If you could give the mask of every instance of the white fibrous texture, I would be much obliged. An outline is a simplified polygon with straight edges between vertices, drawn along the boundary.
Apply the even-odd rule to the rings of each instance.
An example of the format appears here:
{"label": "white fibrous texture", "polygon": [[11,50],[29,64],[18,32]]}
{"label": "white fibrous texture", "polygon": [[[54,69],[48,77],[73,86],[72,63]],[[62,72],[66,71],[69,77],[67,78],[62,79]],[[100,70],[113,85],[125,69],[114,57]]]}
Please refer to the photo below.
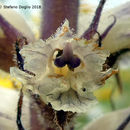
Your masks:
{"label": "white fibrous texture", "polygon": [[[16,78],[22,82],[27,89],[31,87],[36,92],[39,94],[45,103],[50,103],[55,110],[60,110],[76,112],[84,112],[91,108],[96,103],[95,98],[93,95],[93,91],[99,87],[102,83],[102,78],[110,73],[111,70],[103,71],[103,64],[105,63],[106,59],[109,55],[109,53],[99,47],[96,47],[98,43],[93,39],[88,41],[84,39],[78,39],[76,35],[73,35],[72,31],[69,28],[69,24],[67,20],[65,20],[64,24],[57,30],[56,34],[45,41],[39,40],[33,43],[29,43],[28,45],[24,45],[20,52],[24,60],[24,69],[35,74],[36,75],[32,75],[19,69],[16,67],[11,67],[10,71],[12,76]],[[65,57],[69,56],[69,54],[80,59],[80,64],[73,68],[73,60],[69,59],[63,67],[56,66],[54,62],[57,57],[61,57],[63,52]],[[72,66],[70,67],[68,66],[69,60],[70,60]],[[59,54],[59,50],[61,51]]]}

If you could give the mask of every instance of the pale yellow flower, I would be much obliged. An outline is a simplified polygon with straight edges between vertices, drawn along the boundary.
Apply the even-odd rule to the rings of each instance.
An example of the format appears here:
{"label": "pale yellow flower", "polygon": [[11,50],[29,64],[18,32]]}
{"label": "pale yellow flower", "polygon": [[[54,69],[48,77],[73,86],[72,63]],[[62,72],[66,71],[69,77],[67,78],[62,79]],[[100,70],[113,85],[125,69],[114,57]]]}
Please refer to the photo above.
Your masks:
{"label": "pale yellow flower", "polygon": [[66,20],[62,27],[58,28],[56,34],[45,41],[39,40],[33,43],[28,44],[23,47],[20,52],[24,60],[24,68],[25,72],[15,67],[11,67],[11,75],[15,77],[22,82],[27,89],[32,86],[33,91],[38,93],[46,103],[50,103],[54,109],[59,110],[78,112],[82,112],[87,111],[89,107],[90,107],[96,103],[95,98],[93,95],[93,91],[99,87],[105,81],[104,77],[112,73],[112,70],[103,71],[103,65],[105,62],[107,56],[109,56],[109,52],[105,50],[100,49],[100,47],[94,48],[98,44],[96,38],[89,41],[89,42],[84,39],[79,39],[75,34],[74,36],[69,28],[69,22]]}

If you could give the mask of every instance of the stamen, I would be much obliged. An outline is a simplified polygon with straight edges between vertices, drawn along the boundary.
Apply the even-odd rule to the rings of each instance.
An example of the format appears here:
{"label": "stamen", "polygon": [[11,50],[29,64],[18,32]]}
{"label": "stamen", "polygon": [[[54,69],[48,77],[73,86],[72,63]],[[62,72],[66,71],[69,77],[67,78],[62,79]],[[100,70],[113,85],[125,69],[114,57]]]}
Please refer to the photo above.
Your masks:
{"label": "stamen", "polygon": [[101,79],[101,82],[104,83],[105,83],[105,79],[106,80],[109,78],[113,75],[119,72],[117,71],[119,70],[113,70],[113,71]]}
{"label": "stamen", "polygon": [[67,43],[63,50],[64,51],[59,51],[57,55],[56,54],[56,59],[54,60],[54,64],[58,67],[65,67],[63,66],[67,65],[69,69],[73,71],[74,69],[75,68],[79,66],[80,64],[80,59],[75,55],[73,55],[73,51],[71,46],[70,43]]}

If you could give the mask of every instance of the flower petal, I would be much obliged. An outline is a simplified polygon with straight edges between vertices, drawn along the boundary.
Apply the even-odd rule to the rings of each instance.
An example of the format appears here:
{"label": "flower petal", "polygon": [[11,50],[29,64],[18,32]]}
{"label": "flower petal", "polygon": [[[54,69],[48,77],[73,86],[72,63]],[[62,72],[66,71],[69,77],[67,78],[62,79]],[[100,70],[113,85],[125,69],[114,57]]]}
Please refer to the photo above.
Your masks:
{"label": "flower petal", "polygon": [[86,125],[84,129],[82,130],[96,130],[94,129],[101,130],[105,130],[103,129],[108,130],[119,130],[119,126],[122,126],[120,125],[123,124],[122,127],[120,127],[120,129],[122,129],[129,130],[130,126],[129,120],[128,118],[130,114],[130,107],[120,110],[117,110],[113,112],[111,112],[107,114],[106,114],[102,117],[101,117],[98,119]]}
{"label": "flower petal", "polygon": [[78,94],[77,92],[72,89],[70,89],[70,85],[69,82],[64,80],[64,78],[59,79],[54,77],[50,78],[46,77],[44,77],[44,79],[39,80],[41,81],[38,88],[39,90],[39,92],[44,101],[47,102],[51,103],[54,109],[59,110],[70,111],[75,112],[79,112],[79,113],[87,111],[88,109],[89,108],[96,104],[98,102],[95,102],[94,98],[88,96],[84,94],[84,97],[79,95]]}
{"label": "flower petal", "polygon": [[[104,48],[110,50],[111,53],[118,51],[121,49],[126,48],[130,48],[130,21],[129,23],[130,19],[130,12],[129,5],[130,7],[130,2],[127,3],[105,13],[104,14],[103,18],[102,17],[101,24],[103,20],[105,24],[105,20],[106,22],[106,26],[109,21],[110,23],[110,18],[106,18],[107,17],[112,14],[112,15],[116,16],[117,21],[115,25],[111,30],[103,41],[103,44]],[[103,27],[104,29],[104,25],[103,23],[101,28],[98,29],[102,31]],[[105,19],[106,19],[108,20],[106,20]]]}
{"label": "flower petal", "polygon": [[[93,95],[93,91],[100,86],[101,79],[107,72],[102,73],[102,67],[105,62],[106,58],[109,54],[105,51],[101,50],[101,48],[95,48],[97,44],[93,39],[90,44],[85,44],[87,41],[84,39],[75,40],[73,35],[69,37],[65,34],[63,35],[53,36],[44,42],[42,40],[26,45],[24,45],[20,52],[24,59],[24,69],[35,74],[35,76],[28,80],[24,73],[19,75],[19,71],[15,70],[16,76],[23,77],[27,81],[26,85],[31,85],[38,90],[40,96],[46,103],[50,103],[54,109],[59,110],[69,111],[76,112],[83,112],[87,111],[89,107],[90,107],[96,103],[95,99]],[[62,68],[65,64],[67,65]],[[57,55],[57,51],[59,51],[58,53]]]}
{"label": "flower petal", "polygon": [[102,10],[104,5],[106,1],[107,0],[100,0],[100,2],[96,10],[95,15],[88,29],[85,31],[81,37],[86,39],[89,40],[93,37],[97,30],[99,22],[101,15]]}
{"label": "flower petal", "polygon": [[0,35],[0,49],[1,47],[0,52],[0,68],[6,71],[9,71],[9,67],[14,65],[13,58],[13,54],[12,52],[13,48],[13,44],[18,37],[19,36],[23,36],[23,35],[29,40],[27,41],[32,41],[34,40],[34,36],[28,26],[25,21],[19,14],[12,10],[8,9],[7,10],[5,9],[1,9],[0,12],[0,30],[2,33],[2,35]]}
{"label": "flower petal", "polygon": [[24,58],[24,69],[29,71],[32,72],[38,76],[40,75],[44,75],[45,71],[48,61],[48,55],[50,55],[51,50],[52,52],[51,46],[48,45],[44,46],[44,42],[41,41],[43,40],[40,40],[34,43],[30,43],[29,45],[25,45],[23,48],[20,52],[21,54]]}
{"label": "flower petal", "polygon": [[22,36],[22,34],[18,32],[15,28],[6,21],[2,15],[0,15],[0,25],[2,29],[3,30],[6,37],[10,40],[14,41],[18,38],[16,37]]}
{"label": "flower petal", "polygon": [[11,9],[2,9],[0,10],[0,14],[4,19],[4,20],[10,24],[10,26],[11,26],[17,30],[17,32],[19,32],[28,39],[29,42],[34,41],[34,37],[35,38],[31,30],[27,24],[22,16],[16,12]]}
{"label": "flower petal", "polygon": [[[102,41],[104,49],[106,49],[110,51],[112,53],[120,50],[121,49],[126,48],[130,48],[130,15],[130,11],[129,6],[130,8],[130,2],[127,2],[127,3],[113,9],[109,9],[108,11],[102,13],[102,16],[99,23],[98,30],[98,31],[101,35],[106,29],[113,21],[113,18],[109,16],[114,15],[116,17],[116,21],[117,21],[110,31],[108,33],[104,40]],[[94,9],[93,12],[83,15],[79,16],[79,35],[81,35],[85,30],[85,28],[88,28],[89,24],[91,21],[93,17]],[[84,24],[84,20],[86,23],[88,24]]]}

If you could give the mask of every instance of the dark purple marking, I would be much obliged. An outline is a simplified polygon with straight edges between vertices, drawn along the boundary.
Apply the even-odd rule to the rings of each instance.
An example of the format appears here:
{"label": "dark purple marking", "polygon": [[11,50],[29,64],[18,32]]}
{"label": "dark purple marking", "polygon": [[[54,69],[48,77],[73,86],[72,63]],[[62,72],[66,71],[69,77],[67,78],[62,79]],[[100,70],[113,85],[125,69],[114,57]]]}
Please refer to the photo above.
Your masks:
{"label": "dark purple marking", "polygon": [[65,67],[63,66],[68,65],[69,68],[72,69],[73,69],[79,66],[80,64],[80,60],[77,56],[73,54],[73,51],[71,46],[70,43],[67,43],[65,47],[64,48],[62,53],[60,52],[61,55],[58,54],[54,62],[54,64],[58,67]]}
{"label": "dark purple marking", "polygon": [[64,67],[66,65],[66,61],[62,58],[64,57],[59,57],[55,59],[54,64],[58,67]]}
{"label": "dark purple marking", "polygon": [[15,47],[16,52],[17,64],[20,70],[24,71],[24,66],[23,68],[24,64],[24,61],[20,53],[19,42],[19,40],[16,40]]}
{"label": "dark purple marking", "polygon": [[71,68],[75,68],[79,66],[80,64],[80,59],[78,57],[74,56],[65,60],[63,57],[63,56],[60,57],[55,59],[54,64],[58,67],[65,67],[63,66],[67,65]]}
{"label": "dark purple marking", "polygon": [[66,61],[70,61],[68,60],[72,59],[73,55],[73,51],[70,43],[67,43],[63,50],[63,55],[62,53],[63,59]]}
{"label": "dark purple marking", "polygon": [[125,130],[126,126],[128,126],[128,123],[130,123],[130,114],[126,117],[125,121],[124,119],[123,121],[120,125],[116,130]]}
{"label": "dark purple marking", "polygon": [[6,21],[2,15],[0,15],[0,26],[4,32],[4,33],[8,39],[12,40],[10,41],[14,41],[18,38],[16,37],[19,37],[23,35],[19,32],[17,32],[19,31],[10,24]]}
{"label": "dark purple marking", "polygon": [[130,32],[129,32],[125,34],[123,33],[122,33],[117,37],[120,38],[130,38]]}
{"label": "dark purple marking", "polygon": [[107,28],[103,33],[101,36],[101,39],[104,39],[109,32],[115,24],[116,22],[116,18],[113,14],[112,16],[114,17],[114,20]]}
{"label": "dark purple marking", "polygon": [[80,60],[77,56],[73,56],[72,59],[70,59],[68,63],[67,62],[68,66],[70,66],[71,68],[75,68],[79,66],[81,61]]}
{"label": "dark purple marking", "polygon": [[100,0],[100,2],[96,10],[95,15],[92,21],[92,22],[89,27],[83,34],[81,37],[81,38],[85,38],[85,39],[89,40],[93,37],[97,30],[99,22],[101,15],[102,10],[104,5],[106,1],[107,0]]}
{"label": "dark purple marking", "polygon": [[125,16],[129,17],[130,13],[130,2],[128,2],[124,4],[119,8],[122,8],[115,13],[114,14],[116,17],[117,18],[119,19],[123,17],[127,17]]}
{"label": "dark purple marking", "polygon": [[96,32],[98,35],[99,36],[98,41],[98,46],[101,47],[102,45],[102,38],[99,32],[96,31]]}
{"label": "dark purple marking", "polygon": [[31,75],[35,76],[36,75],[32,72],[28,71],[29,70],[24,69],[24,58],[22,57],[20,53],[20,49],[21,49],[23,45],[27,45],[28,43],[26,38],[24,37],[21,38],[16,40],[15,44],[15,48],[16,54],[17,64],[20,70],[21,70]]}

